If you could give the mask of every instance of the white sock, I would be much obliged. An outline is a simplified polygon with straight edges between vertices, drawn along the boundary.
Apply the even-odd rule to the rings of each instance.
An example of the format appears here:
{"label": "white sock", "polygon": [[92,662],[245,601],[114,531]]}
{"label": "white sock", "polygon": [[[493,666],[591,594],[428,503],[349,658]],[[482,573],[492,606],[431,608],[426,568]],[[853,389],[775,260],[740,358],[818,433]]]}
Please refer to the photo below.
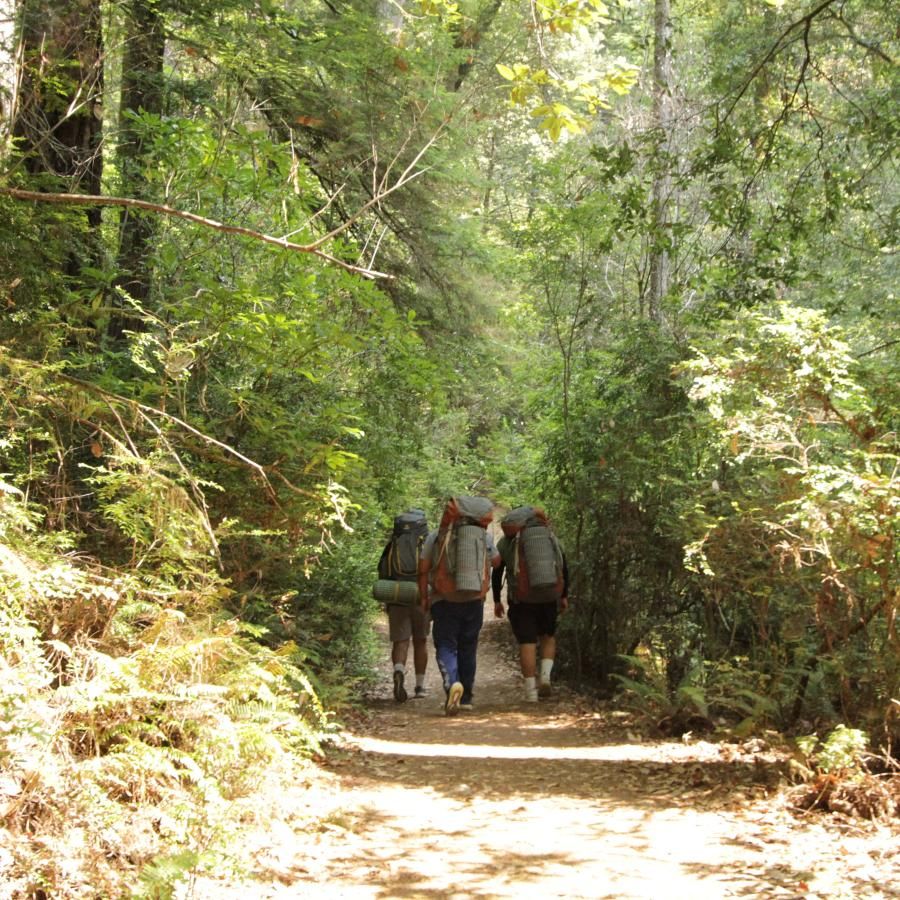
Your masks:
{"label": "white sock", "polygon": [[416,673],[415,679],[416,681],[416,687],[420,688],[424,687],[425,679],[425,673]]}
{"label": "white sock", "polygon": [[405,664],[403,663],[394,663],[394,672],[399,671],[405,674]]}
{"label": "white sock", "polygon": [[545,683],[549,683],[551,678],[551,672],[553,667],[554,661],[553,659],[541,659],[540,665],[541,681]]}
{"label": "white sock", "polygon": [[530,693],[536,690],[536,679],[533,675],[532,677],[525,677],[525,685],[526,693]]}

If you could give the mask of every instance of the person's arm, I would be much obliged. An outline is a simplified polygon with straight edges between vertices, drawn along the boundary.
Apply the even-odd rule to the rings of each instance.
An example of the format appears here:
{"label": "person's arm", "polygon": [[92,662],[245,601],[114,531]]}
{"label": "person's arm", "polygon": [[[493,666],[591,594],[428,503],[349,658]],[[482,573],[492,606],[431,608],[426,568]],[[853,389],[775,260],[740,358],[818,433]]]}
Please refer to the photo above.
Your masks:
{"label": "person's arm", "polygon": [[388,557],[391,547],[391,543],[389,540],[383,551],[378,564],[378,572],[379,578],[385,579],[389,577]]}
{"label": "person's arm", "polygon": [[431,567],[430,556],[426,559],[424,556],[419,559],[418,566],[417,581],[419,593],[419,604],[424,612],[428,612],[430,608],[430,602],[428,576]]}
{"label": "person's arm", "polygon": [[502,618],[504,614],[504,608],[502,604],[501,597],[502,584],[505,567],[501,559],[500,565],[492,569],[491,585],[494,603],[494,612],[495,618]]}
{"label": "person's arm", "polygon": [[563,591],[559,603],[560,610],[566,610],[568,606],[569,574],[566,557],[564,552],[562,556],[563,576]]}

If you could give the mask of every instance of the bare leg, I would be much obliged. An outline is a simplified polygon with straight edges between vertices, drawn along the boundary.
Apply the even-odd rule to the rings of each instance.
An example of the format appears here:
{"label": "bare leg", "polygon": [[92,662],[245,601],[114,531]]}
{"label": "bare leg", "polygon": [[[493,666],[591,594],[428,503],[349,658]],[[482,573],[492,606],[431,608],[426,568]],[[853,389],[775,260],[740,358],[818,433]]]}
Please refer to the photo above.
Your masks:
{"label": "bare leg", "polygon": [[395,665],[399,663],[405,666],[407,660],[409,647],[409,639],[395,642],[394,641],[392,651],[392,661]]}
{"label": "bare leg", "polygon": [[398,702],[406,702],[408,695],[404,684],[405,674],[405,667],[407,659],[409,646],[409,639],[394,642],[392,650],[393,672],[393,687],[394,699]]}
{"label": "bare leg", "polygon": [[556,644],[555,636],[545,635],[539,636],[540,650],[540,656],[542,660],[552,660],[555,658]]}
{"label": "bare leg", "polygon": [[536,673],[536,644],[523,644],[519,644],[521,670],[524,677],[534,677]]}
{"label": "bare leg", "polygon": [[546,699],[552,696],[551,679],[551,674],[555,655],[556,645],[555,636],[541,635],[539,637],[541,661],[540,662],[540,675],[538,687],[538,692],[539,696]]}
{"label": "bare leg", "polygon": [[413,640],[413,647],[414,667],[416,674],[424,674],[427,668],[428,654],[427,639],[424,638],[420,640]]}

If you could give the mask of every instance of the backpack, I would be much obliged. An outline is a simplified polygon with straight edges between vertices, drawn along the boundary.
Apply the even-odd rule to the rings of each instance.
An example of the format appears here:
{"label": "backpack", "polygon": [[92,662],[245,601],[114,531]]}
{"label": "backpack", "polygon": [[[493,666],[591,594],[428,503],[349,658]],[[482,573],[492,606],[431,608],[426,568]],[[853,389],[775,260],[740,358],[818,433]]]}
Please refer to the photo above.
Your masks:
{"label": "backpack", "polygon": [[446,505],[432,550],[433,586],[436,593],[450,601],[461,602],[484,597],[490,586],[490,573],[491,565],[488,556],[485,530],[492,520],[493,503],[486,498],[461,496],[451,498]]}
{"label": "backpack", "polygon": [[508,583],[514,602],[534,603],[557,602],[562,596],[564,587],[562,550],[556,537],[550,527],[546,514],[542,509],[530,506],[522,506],[512,510],[501,520],[501,528],[509,543],[511,560],[507,560]]}
{"label": "backpack", "polygon": [[411,509],[395,517],[392,536],[379,563],[378,572],[380,578],[386,580],[415,582],[417,578],[418,565],[421,549],[428,532],[428,528],[425,511],[418,509]]}

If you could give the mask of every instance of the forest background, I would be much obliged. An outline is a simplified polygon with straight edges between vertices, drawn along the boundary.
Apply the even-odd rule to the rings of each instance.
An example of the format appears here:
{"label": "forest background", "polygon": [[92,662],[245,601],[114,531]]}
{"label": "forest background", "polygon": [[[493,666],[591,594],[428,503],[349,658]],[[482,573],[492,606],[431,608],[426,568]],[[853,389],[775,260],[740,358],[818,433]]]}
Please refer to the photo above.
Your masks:
{"label": "forest background", "polygon": [[[481,492],[501,505],[544,504],[569,555],[574,603],[561,631],[561,675],[600,697],[622,691],[669,730],[702,725],[745,736],[764,728],[824,736],[838,723],[863,731],[874,748],[897,740],[900,709],[898,542],[897,74],[898,22],[890,0],[713,0],[691,4],[666,0],[379,0],[7,0],[2,20],[0,118],[0,684],[0,801],[10,833],[0,864],[44,881],[116,886],[131,871],[148,890],[216,857],[231,803],[323,746],[340,710],[372,680],[375,565],[395,512],[421,505],[435,522],[447,495]],[[164,809],[151,842],[124,859],[120,839],[134,807]],[[77,832],[65,873],[56,843]]]}

